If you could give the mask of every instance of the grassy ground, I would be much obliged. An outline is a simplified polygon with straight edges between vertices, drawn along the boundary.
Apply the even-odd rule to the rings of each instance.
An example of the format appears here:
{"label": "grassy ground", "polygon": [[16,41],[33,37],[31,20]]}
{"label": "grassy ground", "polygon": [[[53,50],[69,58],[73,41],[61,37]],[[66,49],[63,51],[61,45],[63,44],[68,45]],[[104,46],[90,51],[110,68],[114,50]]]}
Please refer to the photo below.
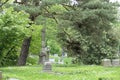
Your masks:
{"label": "grassy ground", "polygon": [[93,66],[83,66],[67,67],[55,67],[54,65],[53,70],[53,72],[49,73],[42,72],[42,67],[40,66],[33,66],[17,67],[8,67],[0,68],[0,71],[4,72],[3,73],[3,77],[4,79],[2,80],[8,80],[8,78],[16,78],[20,80],[120,80],[120,67],[109,67],[95,66],[91,65]]}

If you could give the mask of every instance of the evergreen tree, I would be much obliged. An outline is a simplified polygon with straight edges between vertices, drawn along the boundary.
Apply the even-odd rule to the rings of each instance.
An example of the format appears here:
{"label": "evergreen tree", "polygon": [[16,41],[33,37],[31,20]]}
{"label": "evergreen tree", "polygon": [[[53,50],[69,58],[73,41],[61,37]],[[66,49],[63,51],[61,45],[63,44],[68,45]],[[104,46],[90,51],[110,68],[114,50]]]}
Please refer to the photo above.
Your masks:
{"label": "evergreen tree", "polygon": [[113,23],[115,23],[117,18],[116,17],[117,12],[116,9],[117,7],[115,3],[112,3],[108,0],[77,0],[77,5],[73,5],[63,4],[63,6],[67,11],[64,12],[63,16],[60,17],[61,19],[59,26],[61,30],[58,35],[62,41],[63,44],[67,49],[72,56],[76,56],[78,60],[84,62],[82,63],[91,64],[100,64],[101,59],[105,58],[106,57],[111,57],[116,53],[116,49],[118,42],[116,38],[109,33],[113,25]]}

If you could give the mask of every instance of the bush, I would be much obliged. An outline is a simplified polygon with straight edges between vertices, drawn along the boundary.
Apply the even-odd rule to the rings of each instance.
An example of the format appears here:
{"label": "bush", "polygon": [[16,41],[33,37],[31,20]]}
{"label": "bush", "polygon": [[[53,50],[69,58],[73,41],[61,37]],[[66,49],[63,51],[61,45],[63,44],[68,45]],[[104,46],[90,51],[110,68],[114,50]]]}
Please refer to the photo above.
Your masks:
{"label": "bush", "polygon": [[30,55],[29,57],[28,55],[27,61],[27,65],[32,65],[37,64],[37,63],[39,59],[37,55]]}
{"label": "bush", "polygon": [[64,63],[67,64],[72,64],[72,58],[70,57],[66,57],[64,58],[63,59]]}

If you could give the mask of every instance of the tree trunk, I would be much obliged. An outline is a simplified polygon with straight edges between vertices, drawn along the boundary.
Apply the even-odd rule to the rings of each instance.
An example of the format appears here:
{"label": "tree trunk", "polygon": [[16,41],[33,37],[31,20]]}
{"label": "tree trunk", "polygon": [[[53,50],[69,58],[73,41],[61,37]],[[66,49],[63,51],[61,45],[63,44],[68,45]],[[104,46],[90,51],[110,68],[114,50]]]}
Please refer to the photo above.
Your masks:
{"label": "tree trunk", "polygon": [[[31,39],[31,37],[27,37],[29,38],[24,39],[21,49],[21,52],[18,60],[18,64],[16,65],[23,66],[27,63],[26,62],[29,52],[29,50]],[[39,13],[30,14],[29,12],[30,16],[30,20],[34,22],[36,17],[40,16],[39,15]],[[21,0],[19,3],[18,0],[15,0],[15,3],[22,4],[26,6],[27,4],[28,6],[29,1],[27,0]],[[39,4],[40,0],[35,0],[34,2],[33,0],[33,5],[37,6],[35,7],[39,6]],[[32,25],[32,23],[29,23],[29,25]],[[22,6],[22,5],[21,4],[21,6]],[[32,29],[32,31],[33,31],[33,30]]]}
{"label": "tree trunk", "polygon": [[18,60],[18,64],[16,65],[21,66],[22,66],[26,65],[26,61],[29,53],[29,48],[31,40],[31,37],[27,37],[29,38],[25,38],[22,45],[20,55]]}

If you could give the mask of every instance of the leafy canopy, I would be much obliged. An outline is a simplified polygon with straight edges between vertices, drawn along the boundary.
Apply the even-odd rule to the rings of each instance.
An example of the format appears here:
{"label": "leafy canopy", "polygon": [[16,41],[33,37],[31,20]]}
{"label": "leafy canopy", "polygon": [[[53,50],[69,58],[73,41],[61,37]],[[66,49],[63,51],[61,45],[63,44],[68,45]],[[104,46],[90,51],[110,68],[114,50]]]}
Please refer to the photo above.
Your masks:
{"label": "leafy canopy", "polygon": [[[25,36],[26,32],[24,32],[28,29],[25,27],[27,27],[29,22],[31,21],[28,19],[29,15],[23,11],[17,12],[12,9],[14,8],[3,8],[2,12],[0,14],[0,65],[1,65],[5,63],[5,61],[3,62],[4,59],[8,59],[6,58],[9,57],[10,53],[11,54],[17,55],[16,54],[16,49],[20,42],[23,37]],[[15,51],[13,51],[14,49]]]}

